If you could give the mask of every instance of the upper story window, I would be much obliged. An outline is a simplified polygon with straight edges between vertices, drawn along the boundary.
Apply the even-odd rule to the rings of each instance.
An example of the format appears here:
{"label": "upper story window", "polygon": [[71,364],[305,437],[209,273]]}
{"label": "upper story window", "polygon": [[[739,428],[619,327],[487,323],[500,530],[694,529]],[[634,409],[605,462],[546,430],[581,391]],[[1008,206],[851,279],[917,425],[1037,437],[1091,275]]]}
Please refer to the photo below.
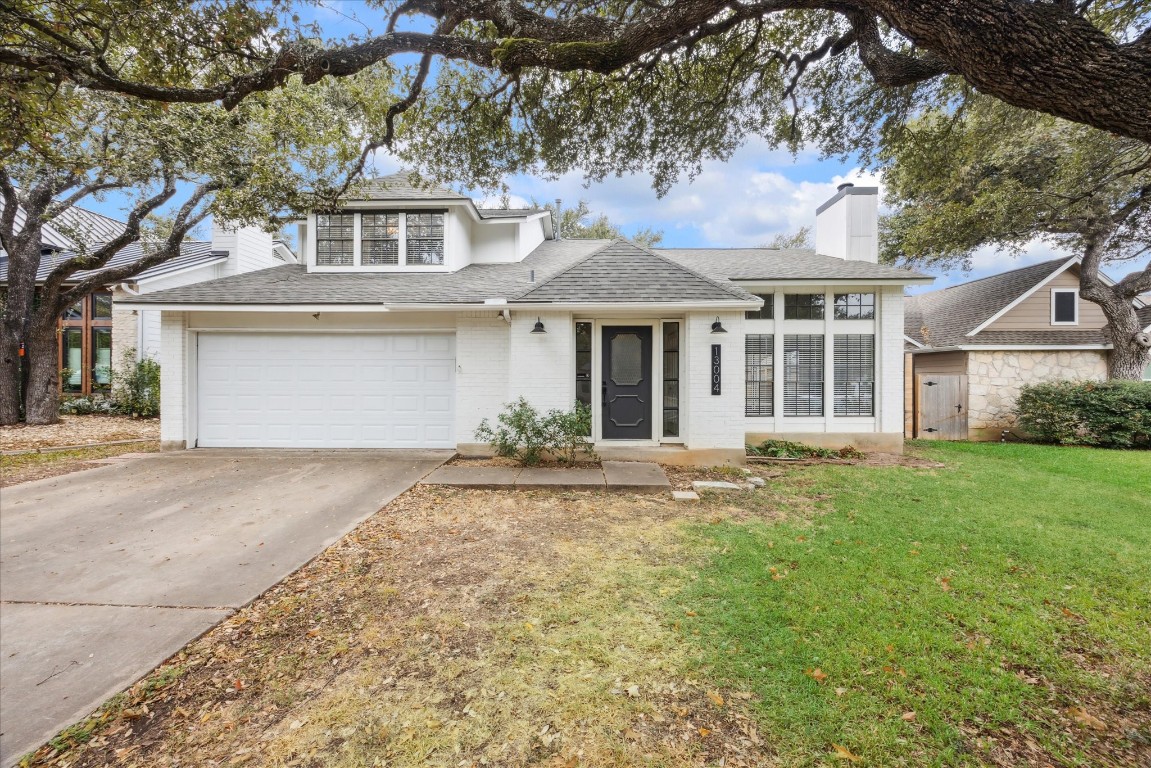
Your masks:
{"label": "upper story window", "polygon": [[1052,301],[1052,324],[1064,324],[1073,325],[1078,323],[1077,309],[1078,305],[1078,291],[1074,289],[1053,289],[1051,293]]}
{"label": "upper story window", "polygon": [[361,225],[361,262],[366,265],[398,265],[400,253],[400,226],[398,213],[364,213]]}
{"label": "upper story window", "polygon": [[846,294],[834,294],[834,318],[838,320],[855,319],[871,320],[875,318],[875,293],[850,293]]}
{"label": "upper story window", "polygon": [[444,265],[444,213],[407,213],[406,218],[406,265]]}
{"label": "upper story window", "polygon": [[316,264],[323,266],[351,266],[354,262],[354,214],[321,214],[317,216],[316,249]]}
{"label": "upper story window", "polygon": [[755,294],[757,298],[763,299],[764,303],[760,309],[747,311],[745,313],[745,319],[758,319],[771,320],[774,316],[774,294]]}
{"label": "upper story window", "polygon": [[784,320],[820,320],[824,319],[825,294],[786,294],[784,298],[785,309]]}

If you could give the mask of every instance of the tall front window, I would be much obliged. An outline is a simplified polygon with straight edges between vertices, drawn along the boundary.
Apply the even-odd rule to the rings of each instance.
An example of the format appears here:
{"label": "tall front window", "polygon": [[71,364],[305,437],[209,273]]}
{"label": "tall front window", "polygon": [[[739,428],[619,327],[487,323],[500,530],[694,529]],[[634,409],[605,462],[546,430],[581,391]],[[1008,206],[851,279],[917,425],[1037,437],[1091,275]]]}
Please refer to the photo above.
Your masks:
{"label": "tall front window", "polygon": [[406,265],[444,265],[444,213],[407,213],[406,218],[407,237],[406,242]]}
{"label": "tall front window", "polygon": [[60,319],[60,354],[59,361],[61,390],[67,393],[87,394],[108,389],[111,383],[112,365],[112,321],[113,299],[111,292],[99,290],[73,305],[63,312]]}
{"label": "tall front window", "polygon": [[351,266],[354,262],[354,214],[319,214],[317,218],[317,239],[316,264],[324,266]]}
{"label": "tall front window", "polygon": [[112,332],[110,328],[92,328],[92,390],[107,390],[111,385],[112,348],[111,344]]}
{"label": "tall front window", "polygon": [[774,372],[774,336],[770,334],[748,334],[745,338],[745,416],[773,416]]}
{"label": "tall front window", "polygon": [[784,416],[823,416],[824,369],[824,336],[815,334],[804,334],[800,335],[784,335]]}
{"label": "tall front window", "polygon": [[664,322],[662,326],[663,342],[663,437],[680,437],[680,409],[679,405],[680,391],[680,322]]}
{"label": "tall front window", "polygon": [[874,416],[874,335],[850,334],[834,336],[834,410],[836,416]]}
{"label": "tall front window", "polygon": [[78,392],[82,391],[84,369],[83,354],[83,328],[63,328],[61,335],[61,381],[62,389],[67,392]]}
{"label": "tall front window", "polygon": [[399,213],[367,213],[362,216],[361,229],[361,243],[362,265],[399,265]]}
{"label": "tall front window", "polygon": [[575,322],[575,379],[576,401],[590,407],[592,404],[592,322]]}
{"label": "tall front window", "polygon": [[788,320],[824,320],[824,312],[825,298],[824,294],[785,294],[784,301],[785,312],[784,317]]}

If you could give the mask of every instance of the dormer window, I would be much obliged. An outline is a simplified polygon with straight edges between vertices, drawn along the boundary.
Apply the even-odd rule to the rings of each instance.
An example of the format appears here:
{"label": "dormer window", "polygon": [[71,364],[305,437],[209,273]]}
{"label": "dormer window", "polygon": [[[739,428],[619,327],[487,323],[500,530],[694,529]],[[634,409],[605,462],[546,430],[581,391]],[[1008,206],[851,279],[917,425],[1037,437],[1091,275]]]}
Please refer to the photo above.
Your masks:
{"label": "dormer window", "polygon": [[354,262],[354,247],[355,243],[353,214],[319,214],[317,218],[317,234],[316,264],[324,266],[351,266]]}
{"label": "dormer window", "polygon": [[400,254],[400,226],[398,213],[363,213],[362,226],[362,263],[366,265],[398,265]]}
{"label": "dormer window", "polygon": [[1051,293],[1052,311],[1052,325],[1078,325],[1077,309],[1078,305],[1078,291],[1074,289],[1053,289]]}
{"label": "dormer window", "polygon": [[406,265],[444,265],[444,214],[440,212],[433,213],[406,213]]}

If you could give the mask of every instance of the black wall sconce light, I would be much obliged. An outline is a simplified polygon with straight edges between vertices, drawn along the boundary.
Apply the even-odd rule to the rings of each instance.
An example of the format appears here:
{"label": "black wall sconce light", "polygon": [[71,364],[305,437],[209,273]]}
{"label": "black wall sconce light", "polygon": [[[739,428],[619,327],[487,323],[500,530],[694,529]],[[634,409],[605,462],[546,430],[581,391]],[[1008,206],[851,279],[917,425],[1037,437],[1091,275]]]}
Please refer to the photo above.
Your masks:
{"label": "black wall sconce light", "polygon": [[711,326],[711,333],[716,334],[727,333],[727,331],[722,325],[719,317],[717,316],[715,320]]}
{"label": "black wall sconce light", "polygon": [[543,334],[547,333],[547,332],[539,316],[537,320],[533,328],[530,332],[532,334]]}

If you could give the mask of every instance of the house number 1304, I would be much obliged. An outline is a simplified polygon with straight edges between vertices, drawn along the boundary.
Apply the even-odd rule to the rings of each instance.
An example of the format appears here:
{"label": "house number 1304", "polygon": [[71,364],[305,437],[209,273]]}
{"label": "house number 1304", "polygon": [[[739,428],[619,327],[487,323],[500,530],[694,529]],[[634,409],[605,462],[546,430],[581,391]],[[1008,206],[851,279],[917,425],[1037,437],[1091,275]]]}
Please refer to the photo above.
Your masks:
{"label": "house number 1304", "polygon": [[713,344],[711,347],[711,395],[721,395],[721,345]]}

